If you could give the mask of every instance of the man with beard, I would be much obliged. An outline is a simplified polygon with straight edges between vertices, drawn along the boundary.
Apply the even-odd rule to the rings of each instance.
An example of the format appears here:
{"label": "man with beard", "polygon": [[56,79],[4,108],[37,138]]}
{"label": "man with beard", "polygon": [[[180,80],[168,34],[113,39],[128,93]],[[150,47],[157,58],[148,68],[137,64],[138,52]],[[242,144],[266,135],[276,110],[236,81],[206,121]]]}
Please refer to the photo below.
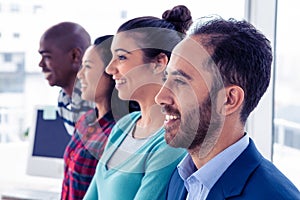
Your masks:
{"label": "man with beard", "polygon": [[58,110],[60,115],[63,119],[67,130],[71,136],[73,133],[75,124],[79,117],[87,111],[94,107],[93,103],[81,99],[80,83],[76,79],[77,73],[81,67],[82,57],[86,49],[91,43],[91,38],[87,31],[79,24],[71,22],[62,22],[57,24],[56,24],[46,30],[40,39],[40,43],[39,52],[42,57],[39,65],[42,69],[42,71],[50,86],[56,86],[61,87],[58,99]]}
{"label": "man with beard", "polygon": [[246,21],[237,21],[233,19],[226,20],[219,18],[204,22],[200,21],[190,28],[189,35],[175,47],[166,71],[165,83],[156,97],[156,102],[162,106],[162,112],[166,115],[164,125],[166,130],[165,139],[168,144],[177,148],[186,148],[189,153],[181,162],[174,172],[169,184],[168,199],[209,199],[213,200],[234,199],[300,199],[300,192],[275,166],[258,152],[253,141],[244,130],[246,121],[249,115],[254,109],[265,92],[269,85],[272,60],[272,51],[269,40],[254,27]]}

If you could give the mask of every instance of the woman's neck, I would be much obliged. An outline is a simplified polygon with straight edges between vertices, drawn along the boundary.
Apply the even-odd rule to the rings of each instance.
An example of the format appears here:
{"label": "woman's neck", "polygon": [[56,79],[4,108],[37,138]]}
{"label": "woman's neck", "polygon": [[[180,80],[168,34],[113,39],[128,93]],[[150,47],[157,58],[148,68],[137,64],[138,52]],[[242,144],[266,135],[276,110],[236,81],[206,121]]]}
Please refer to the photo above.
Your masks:
{"label": "woman's neck", "polygon": [[106,98],[101,98],[103,99],[97,99],[95,103],[96,103],[96,105],[98,113],[97,112],[98,116],[98,119],[102,118],[107,112],[111,110],[111,104],[110,100]]}
{"label": "woman's neck", "polygon": [[160,127],[162,127],[164,120],[164,116],[161,111],[160,106],[154,103],[151,105],[141,105],[140,103],[141,111],[141,118],[137,121],[134,135],[136,139],[137,138],[144,138],[149,136],[156,132]]}

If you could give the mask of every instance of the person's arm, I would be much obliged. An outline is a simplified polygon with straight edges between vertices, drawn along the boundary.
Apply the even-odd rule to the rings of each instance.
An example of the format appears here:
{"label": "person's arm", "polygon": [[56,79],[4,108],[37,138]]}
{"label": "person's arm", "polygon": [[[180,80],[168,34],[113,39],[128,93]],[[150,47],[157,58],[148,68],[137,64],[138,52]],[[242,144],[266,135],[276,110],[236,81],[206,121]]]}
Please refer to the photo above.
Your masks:
{"label": "person's arm", "polygon": [[147,162],[146,167],[146,171],[142,180],[141,185],[135,196],[134,200],[154,200],[152,199],[158,200],[162,199],[165,200],[166,198],[167,189],[170,178],[174,170],[183,157],[187,154],[183,149],[178,149],[167,147],[162,150],[158,151],[159,152],[153,154]]}

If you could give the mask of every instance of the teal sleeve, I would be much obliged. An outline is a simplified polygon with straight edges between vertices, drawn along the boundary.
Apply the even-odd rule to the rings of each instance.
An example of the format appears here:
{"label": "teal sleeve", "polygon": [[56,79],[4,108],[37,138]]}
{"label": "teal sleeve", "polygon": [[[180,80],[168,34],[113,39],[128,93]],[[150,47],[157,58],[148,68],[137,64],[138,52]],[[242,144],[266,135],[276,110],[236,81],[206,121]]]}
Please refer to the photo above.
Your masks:
{"label": "teal sleeve", "polygon": [[155,152],[147,162],[147,168],[142,180],[141,185],[136,194],[134,200],[165,200],[166,198],[167,188],[172,174],[174,170],[182,159],[186,154],[186,151],[182,149],[176,149],[169,147],[165,148],[161,151]]}
{"label": "teal sleeve", "polygon": [[92,180],[86,193],[83,199],[84,200],[98,200],[98,194],[96,180],[95,181],[97,174],[97,170]]}

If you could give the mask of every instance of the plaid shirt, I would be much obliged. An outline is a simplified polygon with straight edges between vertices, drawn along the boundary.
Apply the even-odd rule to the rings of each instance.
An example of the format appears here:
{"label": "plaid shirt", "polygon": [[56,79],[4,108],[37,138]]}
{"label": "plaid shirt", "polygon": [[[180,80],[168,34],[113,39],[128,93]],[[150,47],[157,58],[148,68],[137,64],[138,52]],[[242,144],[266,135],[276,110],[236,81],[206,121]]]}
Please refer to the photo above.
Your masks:
{"label": "plaid shirt", "polygon": [[94,174],[98,161],[102,155],[106,142],[111,130],[115,123],[115,121],[111,112],[106,113],[100,120],[96,121],[97,118],[95,110],[90,110],[80,118],[75,127],[75,131],[65,151],[64,156],[65,165],[64,176],[61,199],[66,200],[78,199],[82,200],[88,188]]}

